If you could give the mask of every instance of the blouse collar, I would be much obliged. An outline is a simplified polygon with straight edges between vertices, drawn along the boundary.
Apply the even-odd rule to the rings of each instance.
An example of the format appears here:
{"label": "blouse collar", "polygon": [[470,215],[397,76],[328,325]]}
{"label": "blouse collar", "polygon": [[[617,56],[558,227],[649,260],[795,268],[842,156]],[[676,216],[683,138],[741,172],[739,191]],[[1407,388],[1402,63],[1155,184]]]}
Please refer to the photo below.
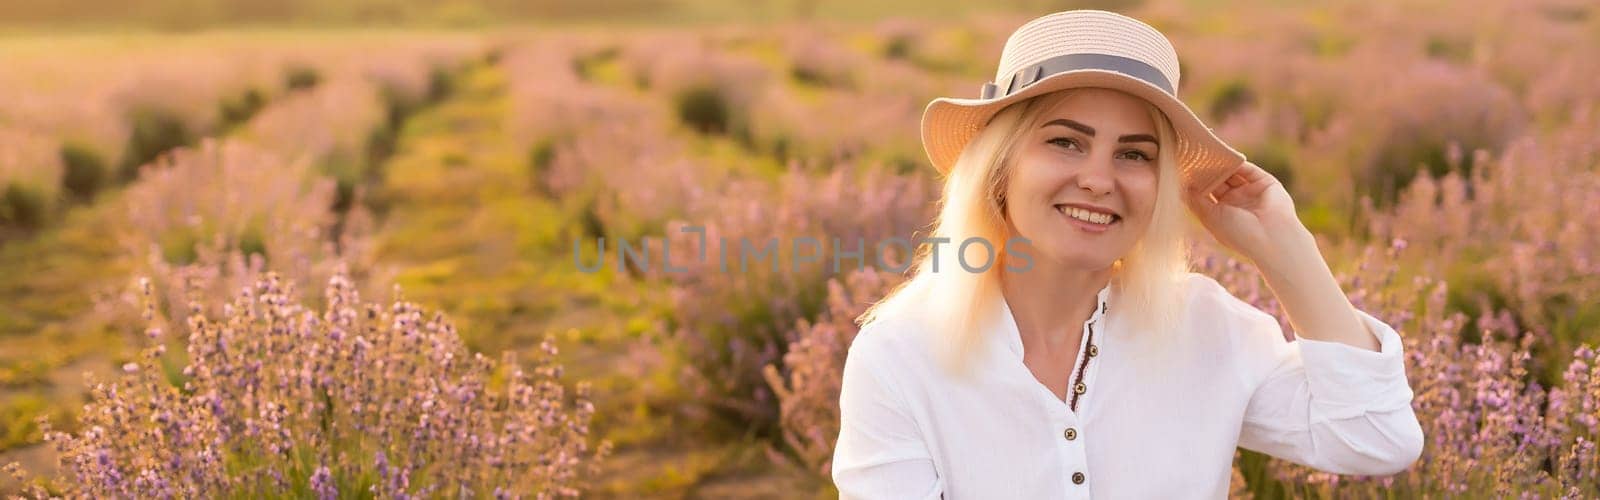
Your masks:
{"label": "blouse collar", "polygon": [[[1000,306],[999,331],[997,336],[1005,341],[1006,346],[1013,355],[1020,359],[1023,355],[1023,346],[1020,336],[1020,330],[1002,293],[998,301]],[[1084,324],[1087,325],[1091,323],[1101,324],[1104,316],[1108,311],[1108,307],[1111,286],[1109,282],[1097,294],[1097,301],[1098,305]]]}

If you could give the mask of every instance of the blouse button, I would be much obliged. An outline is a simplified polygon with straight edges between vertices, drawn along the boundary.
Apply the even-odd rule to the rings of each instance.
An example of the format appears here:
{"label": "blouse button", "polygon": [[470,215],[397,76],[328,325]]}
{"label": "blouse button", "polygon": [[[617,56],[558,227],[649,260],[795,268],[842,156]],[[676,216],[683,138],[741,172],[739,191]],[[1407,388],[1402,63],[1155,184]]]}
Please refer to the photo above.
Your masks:
{"label": "blouse button", "polygon": [[1069,440],[1074,440],[1077,436],[1077,432],[1075,428],[1070,428],[1065,429],[1064,434],[1065,439]]}
{"label": "blouse button", "polygon": [[1072,482],[1075,484],[1082,484],[1085,480],[1085,475],[1081,472],[1074,472],[1072,476]]}
{"label": "blouse button", "polygon": [[1088,346],[1087,351],[1088,356],[1093,357],[1098,354],[1098,349],[1097,345],[1092,344]]}
{"label": "blouse button", "polygon": [[1081,382],[1074,385],[1073,391],[1077,394],[1081,394],[1085,393],[1087,388],[1085,384]]}

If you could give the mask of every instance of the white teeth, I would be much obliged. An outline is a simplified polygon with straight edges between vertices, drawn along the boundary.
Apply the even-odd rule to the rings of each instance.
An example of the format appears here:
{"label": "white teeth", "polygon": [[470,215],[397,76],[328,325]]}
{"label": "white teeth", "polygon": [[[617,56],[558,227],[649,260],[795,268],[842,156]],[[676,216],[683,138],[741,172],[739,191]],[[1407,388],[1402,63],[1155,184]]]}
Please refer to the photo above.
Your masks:
{"label": "white teeth", "polygon": [[1114,221],[1114,216],[1075,207],[1060,206],[1056,208],[1062,213],[1073,218],[1097,224],[1109,224]]}

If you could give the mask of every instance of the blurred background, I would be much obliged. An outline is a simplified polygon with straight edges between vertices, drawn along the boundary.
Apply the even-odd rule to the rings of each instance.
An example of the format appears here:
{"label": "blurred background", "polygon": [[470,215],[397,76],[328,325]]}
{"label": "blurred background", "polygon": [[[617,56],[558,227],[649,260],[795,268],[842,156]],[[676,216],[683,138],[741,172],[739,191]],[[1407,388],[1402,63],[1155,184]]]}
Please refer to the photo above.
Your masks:
{"label": "blurred background", "polygon": [[[0,493],[37,496],[227,496],[580,495],[607,498],[835,498],[828,467],[838,424],[838,381],[859,313],[904,277],[871,265],[908,258],[868,248],[835,271],[826,245],[819,264],[798,264],[787,247],[774,256],[783,266],[730,273],[691,259],[702,241],[683,227],[705,227],[706,241],[867,240],[926,235],[940,187],[916,136],[922,107],[935,96],[973,97],[993,73],[1005,36],[1032,16],[1090,7],[1129,14],[1162,30],[1176,45],[1184,73],[1178,92],[1220,136],[1284,182],[1355,304],[1400,329],[1428,447],[1413,469],[1392,477],[1336,477],[1241,449],[1233,470],[1233,497],[1514,496],[1596,498],[1600,489],[1600,174],[1600,5],[1581,0],[1329,2],[1185,0],[955,2],[624,0],[606,2],[358,0],[340,2],[200,0],[0,2],[0,465]],[[1192,266],[1290,326],[1253,268],[1195,232]],[[644,260],[621,259],[616,244],[627,242]],[[665,273],[666,252],[689,272]]]}
{"label": "blurred background", "polygon": [[1118,9],[1139,5],[1134,0],[1099,0],[1075,2],[1040,0],[1011,0],[978,4],[948,0],[913,3],[868,3],[837,0],[769,0],[741,2],[722,0],[620,0],[604,2],[583,2],[568,0],[353,0],[341,2],[318,2],[299,0],[266,3],[237,0],[153,0],[133,6],[118,2],[91,0],[45,3],[8,0],[0,4],[0,15],[8,25],[21,28],[131,29],[177,31],[255,26],[274,28],[289,26],[345,28],[355,26],[480,28],[511,25],[588,23],[602,25],[638,25],[773,22],[822,20],[833,21],[869,22],[891,17],[956,20],[975,14],[1009,13],[1018,15],[1075,8]]}

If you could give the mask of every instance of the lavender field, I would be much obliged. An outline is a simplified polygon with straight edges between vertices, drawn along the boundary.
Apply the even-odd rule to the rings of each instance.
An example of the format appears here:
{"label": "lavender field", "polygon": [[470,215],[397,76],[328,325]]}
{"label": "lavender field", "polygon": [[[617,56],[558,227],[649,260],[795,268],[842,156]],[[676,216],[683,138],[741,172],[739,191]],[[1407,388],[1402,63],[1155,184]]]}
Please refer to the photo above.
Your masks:
{"label": "lavender field", "polygon": [[[990,76],[1006,35],[1030,17],[1068,7],[1032,7],[960,16],[806,17],[709,23],[543,24],[443,30],[225,30],[117,35],[0,35],[0,393],[0,494],[28,497],[156,498],[361,497],[829,498],[841,371],[861,311],[905,277],[872,264],[905,261],[898,252],[846,254],[826,243],[926,235],[941,186],[916,136],[923,106],[934,96],[972,97]],[[1581,1],[1212,2],[1142,1],[1118,7],[1171,36],[1184,65],[1180,95],[1227,141],[1284,182],[1355,305],[1399,329],[1427,447],[1412,469],[1390,477],[1333,476],[1241,449],[1234,463],[1233,497],[1600,498],[1600,5]],[[1256,271],[1195,231],[1192,266],[1290,327]],[[811,264],[783,248],[777,266],[728,271],[693,257],[705,242],[806,238],[822,241]],[[623,241],[652,261],[617,259]]]}

